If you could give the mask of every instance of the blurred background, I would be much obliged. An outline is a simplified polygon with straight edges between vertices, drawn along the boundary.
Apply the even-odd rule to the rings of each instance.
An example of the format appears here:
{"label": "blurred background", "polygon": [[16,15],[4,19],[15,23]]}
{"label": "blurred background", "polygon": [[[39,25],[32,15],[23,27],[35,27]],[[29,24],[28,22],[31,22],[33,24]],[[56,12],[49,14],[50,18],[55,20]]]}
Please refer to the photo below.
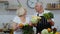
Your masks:
{"label": "blurred background", "polygon": [[[11,23],[11,22],[16,15],[16,11],[18,7],[19,3],[18,4],[17,0],[0,0],[0,29],[2,29],[4,25],[2,24],[7,23]],[[43,2],[43,5],[45,9],[51,11],[54,15],[54,20],[55,24],[54,27],[56,27],[59,32],[60,30],[60,0],[39,0],[39,2]],[[31,8],[27,5],[27,1],[29,0],[19,0],[19,2],[20,2],[22,6],[26,7],[28,13],[27,14],[31,16],[32,15],[34,14],[35,10]]]}

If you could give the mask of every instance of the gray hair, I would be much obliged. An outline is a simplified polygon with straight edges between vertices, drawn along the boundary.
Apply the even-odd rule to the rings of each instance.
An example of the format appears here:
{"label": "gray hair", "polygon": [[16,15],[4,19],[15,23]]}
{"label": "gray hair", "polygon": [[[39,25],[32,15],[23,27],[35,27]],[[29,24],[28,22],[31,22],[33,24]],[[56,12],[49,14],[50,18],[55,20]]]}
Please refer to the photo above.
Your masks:
{"label": "gray hair", "polygon": [[36,6],[37,4],[42,5],[42,6],[44,9],[43,2],[38,2],[37,1]]}
{"label": "gray hair", "polygon": [[43,2],[37,2],[36,5],[38,3],[42,5],[43,5]]}
{"label": "gray hair", "polygon": [[19,9],[18,7],[16,14],[17,12],[18,17],[19,16],[25,15],[24,14],[26,11],[26,9],[22,7],[21,7]]}

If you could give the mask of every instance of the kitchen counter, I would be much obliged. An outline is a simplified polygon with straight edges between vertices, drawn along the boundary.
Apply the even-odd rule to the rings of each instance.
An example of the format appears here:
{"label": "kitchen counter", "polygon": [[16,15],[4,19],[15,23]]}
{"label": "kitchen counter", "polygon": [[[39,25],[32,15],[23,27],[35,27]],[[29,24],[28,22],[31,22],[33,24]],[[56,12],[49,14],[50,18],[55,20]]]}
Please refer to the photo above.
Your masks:
{"label": "kitchen counter", "polygon": [[[13,34],[14,30],[13,32],[13,29],[6,30],[4,29],[0,29],[0,34],[4,34],[8,33],[9,34]],[[60,34],[60,32],[58,32],[59,34]]]}

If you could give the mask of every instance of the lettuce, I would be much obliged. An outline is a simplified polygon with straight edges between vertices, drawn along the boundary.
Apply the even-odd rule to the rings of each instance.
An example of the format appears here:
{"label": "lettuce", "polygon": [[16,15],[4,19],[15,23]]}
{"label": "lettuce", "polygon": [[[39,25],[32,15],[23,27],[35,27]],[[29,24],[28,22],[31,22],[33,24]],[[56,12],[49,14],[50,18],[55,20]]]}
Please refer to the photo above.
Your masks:
{"label": "lettuce", "polygon": [[49,12],[50,13],[44,13],[43,15],[46,19],[50,19],[54,18],[53,13]]}

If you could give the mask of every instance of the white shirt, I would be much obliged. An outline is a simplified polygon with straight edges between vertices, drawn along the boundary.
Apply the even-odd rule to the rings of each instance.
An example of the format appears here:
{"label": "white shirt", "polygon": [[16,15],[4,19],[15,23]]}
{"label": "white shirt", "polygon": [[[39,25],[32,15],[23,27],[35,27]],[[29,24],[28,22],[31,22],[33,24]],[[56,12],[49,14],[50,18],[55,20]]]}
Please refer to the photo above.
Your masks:
{"label": "white shirt", "polygon": [[[39,16],[43,16],[44,13],[48,13],[51,12],[47,10],[43,10],[45,11],[40,14],[39,15]],[[37,12],[33,15],[36,16],[37,16],[38,13]],[[54,21],[54,19],[51,20]]]}
{"label": "white shirt", "polygon": [[[18,24],[22,23],[19,17],[17,16],[13,19],[13,23],[14,22]],[[14,34],[23,34],[23,31],[21,29],[17,29],[19,30],[14,31]],[[26,22],[22,24],[30,23],[29,22],[30,20],[27,16],[26,18]]]}

